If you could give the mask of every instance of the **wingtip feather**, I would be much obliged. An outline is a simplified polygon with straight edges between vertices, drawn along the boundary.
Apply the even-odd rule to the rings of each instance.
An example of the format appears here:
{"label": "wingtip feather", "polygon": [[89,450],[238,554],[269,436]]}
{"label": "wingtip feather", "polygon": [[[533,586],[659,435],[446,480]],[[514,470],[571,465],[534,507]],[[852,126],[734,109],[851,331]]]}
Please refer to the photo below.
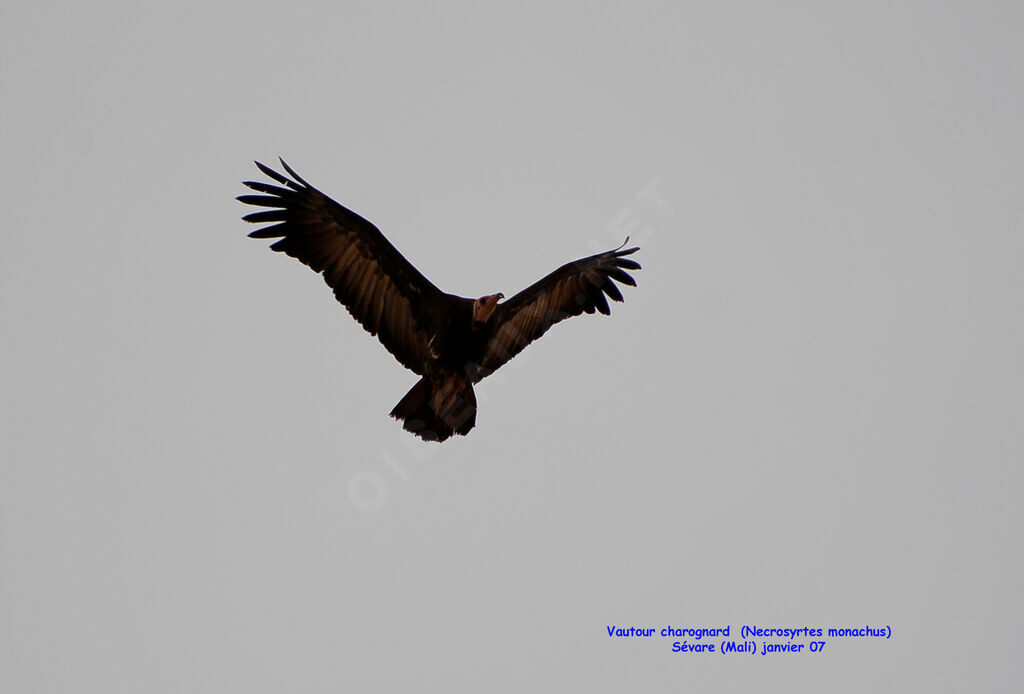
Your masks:
{"label": "wingtip feather", "polygon": [[284,158],[279,157],[279,160],[282,166],[289,175],[296,181],[306,187],[311,187],[308,183],[291,168],[283,159]]}
{"label": "wingtip feather", "polygon": [[269,177],[282,184],[290,187],[294,184],[280,173],[259,161],[254,162],[259,170]]}

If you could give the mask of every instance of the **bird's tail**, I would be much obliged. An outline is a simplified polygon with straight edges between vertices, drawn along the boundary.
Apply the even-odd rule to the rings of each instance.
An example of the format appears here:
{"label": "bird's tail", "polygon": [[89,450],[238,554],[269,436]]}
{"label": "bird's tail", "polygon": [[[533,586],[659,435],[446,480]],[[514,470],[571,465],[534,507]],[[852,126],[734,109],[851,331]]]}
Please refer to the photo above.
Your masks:
{"label": "bird's tail", "polygon": [[477,406],[472,384],[467,378],[454,375],[446,375],[434,380],[424,375],[391,411],[390,416],[402,421],[405,429],[425,440],[443,442],[454,434],[465,435],[474,427]]}

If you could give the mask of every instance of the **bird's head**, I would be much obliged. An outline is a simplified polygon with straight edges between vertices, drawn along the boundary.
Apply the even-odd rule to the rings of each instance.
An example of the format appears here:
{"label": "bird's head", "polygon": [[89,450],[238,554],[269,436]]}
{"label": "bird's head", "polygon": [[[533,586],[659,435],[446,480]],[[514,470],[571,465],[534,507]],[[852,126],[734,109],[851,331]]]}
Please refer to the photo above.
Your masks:
{"label": "bird's head", "polygon": [[487,322],[496,309],[499,301],[505,298],[503,293],[498,293],[484,296],[475,300],[473,306],[473,315],[472,317],[474,330],[482,328]]}

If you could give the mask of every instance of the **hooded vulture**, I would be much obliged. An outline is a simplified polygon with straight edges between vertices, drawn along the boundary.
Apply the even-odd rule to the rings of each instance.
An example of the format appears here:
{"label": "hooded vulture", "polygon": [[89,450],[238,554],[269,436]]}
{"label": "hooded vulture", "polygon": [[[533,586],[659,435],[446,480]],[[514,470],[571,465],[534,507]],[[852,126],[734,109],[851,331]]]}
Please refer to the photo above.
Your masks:
{"label": "hooded vulture", "polygon": [[255,239],[277,239],[269,248],[296,258],[322,276],[351,315],[404,366],[422,377],[390,412],[409,431],[428,441],[443,441],[455,434],[465,435],[474,427],[477,409],[473,385],[494,372],[559,321],[585,313],[610,314],[608,299],[624,301],[616,282],[637,286],[628,270],[639,270],[641,266],[627,257],[639,248],[615,249],[567,263],[508,300],[500,292],[473,299],[444,293],[407,261],[374,225],[309,185],[281,160],[288,177],[257,161],[256,166],[276,184],[248,181],[243,184],[260,194],[238,196],[240,202],[267,209],[244,215],[244,221],[270,224],[248,234]]}

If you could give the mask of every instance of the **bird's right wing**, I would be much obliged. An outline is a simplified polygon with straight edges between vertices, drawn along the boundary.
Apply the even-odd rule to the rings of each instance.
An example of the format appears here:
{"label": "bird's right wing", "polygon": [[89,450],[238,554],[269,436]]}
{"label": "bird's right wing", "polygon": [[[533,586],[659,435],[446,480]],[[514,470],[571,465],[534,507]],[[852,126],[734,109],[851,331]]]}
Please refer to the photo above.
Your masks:
{"label": "bird's right wing", "polygon": [[625,270],[640,270],[640,264],[626,257],[636,252],[638,247],[624,249],[620,248],[577,260],[566,264],[498,306],[491,320],[495,325],[493,336],[487,344],[484,354],[473,375],[474,382],[481,380],[514,357],[532,342],[540,337],[553,325],[567,318],[597,311],[606,315],[611,314],[607,298],[620,302],[624,300],[615,282],[636,287],[635,279]]}
{"label": "bird's right wing", "polygon": [[247,204],[271,209],[248,214],[242,218],[250,222],[276,222],[250,233],[249,237],[281,239],[271,245],[271,249],[292,256],[322,275],[338,300],[371,335],[376,335],[385,348],[404,366],[421,375],[431,356],[429,342],[432,331],[428,323],[438,312],[438,306],[449,298],[407,261],[373,224],[339,204],[304,181],[282,159],[281,164],[293,180],[256,161],[257,168],[281,186],[247,180],[243,184],[263,195],[239,195],[238,200]]}

